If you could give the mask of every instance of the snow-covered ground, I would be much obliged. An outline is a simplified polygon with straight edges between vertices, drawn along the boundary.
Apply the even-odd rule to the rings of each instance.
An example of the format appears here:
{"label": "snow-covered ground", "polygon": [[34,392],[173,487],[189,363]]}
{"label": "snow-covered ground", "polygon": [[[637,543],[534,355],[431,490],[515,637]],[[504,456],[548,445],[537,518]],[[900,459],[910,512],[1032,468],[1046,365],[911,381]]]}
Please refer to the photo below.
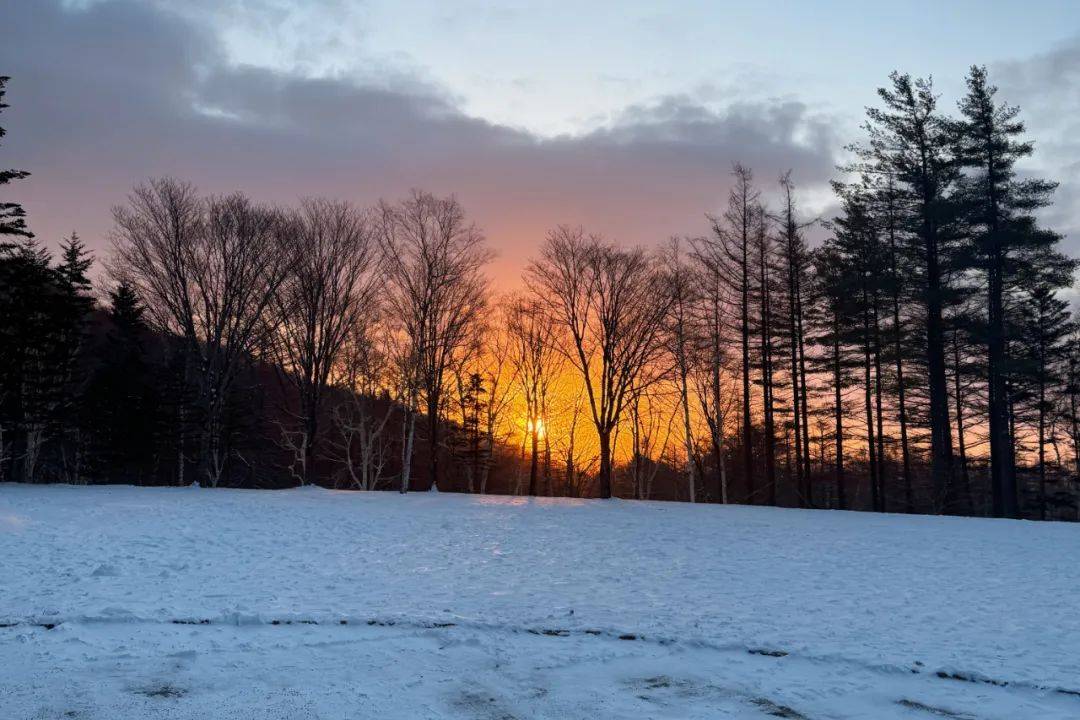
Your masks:
{"label": "snow-covered ground", "polygon": [[1080,525],[612,501],[347,493],[319,490],[263,491],[0,485],[0,683],[0,718],[525,718],[974,718],[1080,718]]}

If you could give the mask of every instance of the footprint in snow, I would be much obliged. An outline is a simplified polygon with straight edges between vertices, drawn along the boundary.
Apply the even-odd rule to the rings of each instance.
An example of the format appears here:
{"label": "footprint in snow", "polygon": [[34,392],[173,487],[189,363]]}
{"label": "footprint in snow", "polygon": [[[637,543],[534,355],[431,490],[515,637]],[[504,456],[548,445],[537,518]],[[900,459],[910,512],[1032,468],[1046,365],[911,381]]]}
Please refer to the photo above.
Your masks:
{"label": "footprint in snow", "polygon": [[109,564],[100,564],[91,574],[92,577],[118,577],[120,574],[119,570],[114,566]]}

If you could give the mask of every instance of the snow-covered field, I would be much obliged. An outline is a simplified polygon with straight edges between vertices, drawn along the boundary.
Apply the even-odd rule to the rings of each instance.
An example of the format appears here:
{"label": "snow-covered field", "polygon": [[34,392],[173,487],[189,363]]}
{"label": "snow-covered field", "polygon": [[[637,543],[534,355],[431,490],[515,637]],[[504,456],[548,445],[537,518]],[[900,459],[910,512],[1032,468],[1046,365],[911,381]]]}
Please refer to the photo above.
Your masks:
{"label": "snow-covered field", "polygon": [[263,491],[0,485],[0,683],[0,718],[11,718],[590,718],[1080,718],[1080,525],[612,501],[344,493],[321,490]]}

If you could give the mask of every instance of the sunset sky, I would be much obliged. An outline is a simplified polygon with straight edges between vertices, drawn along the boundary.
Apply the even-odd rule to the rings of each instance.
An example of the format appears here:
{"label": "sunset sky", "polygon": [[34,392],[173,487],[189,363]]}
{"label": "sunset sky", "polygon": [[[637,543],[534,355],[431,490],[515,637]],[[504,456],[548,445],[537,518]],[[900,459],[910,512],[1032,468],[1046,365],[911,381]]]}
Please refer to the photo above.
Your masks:
{"label": "sunset sky", "polygon": [[783,170],[792,169],[808,215],[830,212],[828,185],[845,144],[857,138],[862,111],[892,68],[936,77],[944,108],[952,109],[970,63],[987,64],[1004,100],[1020,104],[1039,149],[1030,167],[1062,182],[1057,205],[1047,218],[1059,231],[1080,235],[1080,5],[1067,1],[1006,2],[804,2],[377,2],[273,0],[191,1],[0,0],[5,36],[0,46],[0,74],[12,75],[1,124],[8,129],[0,165],[30,170],[34,177],[9,187],[4,195],[27,206],[32,229],[49,244],[75,229],[100,255],[107,246],[111,206],[122,201],[132,185],[149,176],[170,175],[192,180],[206,193],[241,189],[258,199],[287,203],[306,195],[325,195],[368,204],[381,197],[396,199],[413,187],[457,194],[500,255],[491,272],[501,287],[511,287],[548,228],[558,223],[581,224],[628,244],[654,244],[673,234],[704,233],[704,214],[721,206],[733,161],[750,165],[766,190]]}

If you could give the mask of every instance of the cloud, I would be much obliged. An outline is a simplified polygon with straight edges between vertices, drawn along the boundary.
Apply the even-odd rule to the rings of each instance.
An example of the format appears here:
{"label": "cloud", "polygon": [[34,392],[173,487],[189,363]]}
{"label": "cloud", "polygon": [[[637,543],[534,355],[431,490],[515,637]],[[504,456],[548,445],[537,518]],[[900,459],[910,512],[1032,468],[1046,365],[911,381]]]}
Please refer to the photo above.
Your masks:
{"label": "cloud", "polygon": [[1029,58],[996,64],[990,68],[990,77],[999,87],[999,97],[1008,103],[1019,105],[1029,133],[1037,138],[1035,156],[1024,167],[1029,172],[1061,182],[1053,206],[1042,212],[1043,221],[1066,236],[1065,246],[1076,255],[1080,249],[1080,95],[1075,90],[1080,84],[1080,36],[1046,52]]}
{"label": "cloud", "polygon": [[381,197],[396,198],[412,187],[457,194],[501,255],[494,271],[508,288],[549,228],[558,223],[579,223],[629,244],[654,244],[673,234],[704,232],[703,213],[716,209],[726,195],[734,161],[752,166],[765,186],[790,167],[803,189],[822,188],[833,172],[834,124],[795,99],[704,104],[693,96],[674,96],[627,108],[602,127],[584,134],[544,139],[463,114],[453,99],[417,74],[372,64],[376,72],[312,77],[301,70],[234,65],[220,35],[209,26],[160,6],[117,0],[72,7],[53,0],[29,3],[3,0],[7,33],[0,50],[0,68],[12,78],[7,98],[12,106],[0,119],[8,130],[2,164],[30,169],[33,178],[9,187],[9,194],[26,205],[34,231],[49,242],[74,229],[101,253],[110,224],[109,208],[146,176],[171,175],[191,180],[207,193],[240,189],[257,198],[286,203],[305,195],[325,195],[367,204]]}

